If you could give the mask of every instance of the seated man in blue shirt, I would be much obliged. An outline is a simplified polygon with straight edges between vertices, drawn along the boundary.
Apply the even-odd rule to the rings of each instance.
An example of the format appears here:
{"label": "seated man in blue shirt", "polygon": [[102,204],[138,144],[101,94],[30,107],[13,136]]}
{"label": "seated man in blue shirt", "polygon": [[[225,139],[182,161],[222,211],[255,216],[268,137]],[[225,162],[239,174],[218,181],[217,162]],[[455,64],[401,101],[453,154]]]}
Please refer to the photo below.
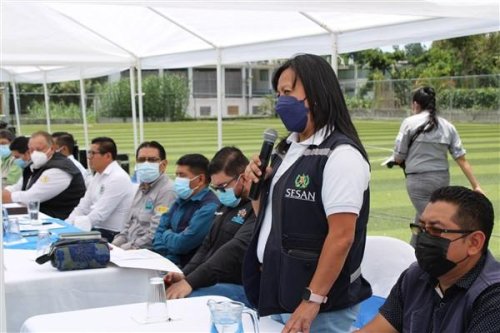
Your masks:
{"label": "seated man in blue shirt", "polygon": [[500,323],[498,319],[500,308],[500,264],[487,249],[494,222],[494,215],[492,203],[482,194],[460,186],[450,186],[438,189],[432,195],[418,223],[410,225],[416,237],[416,246],[415,253],[418,260],[402,273],[386,301],[379,310],[379,314],[359,332],[481,332],[500,332]]}
{"label": "seated man in blue shirt", "polygon": [[169,259],[180,267],[184,266],[190,259],[201,244],[211,227],[219,201],[217,197],[208,187],[210,180],[208,170],[209,160],[201,154],[189,154],[181,157],[176,164],[176,177],[174,185],[178,198],[166,213],[161,216],[159,225],[153,240],[153,250]]}

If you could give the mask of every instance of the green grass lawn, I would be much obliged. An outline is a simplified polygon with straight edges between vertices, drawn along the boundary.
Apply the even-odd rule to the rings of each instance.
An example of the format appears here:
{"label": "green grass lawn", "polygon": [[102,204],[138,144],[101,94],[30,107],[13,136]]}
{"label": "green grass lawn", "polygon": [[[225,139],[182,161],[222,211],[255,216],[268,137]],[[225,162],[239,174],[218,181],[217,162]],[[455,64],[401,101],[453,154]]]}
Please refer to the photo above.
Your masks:
{"label": "green grass lawn", "polygon": [[[407,240],[410,236],[408,224],[413,218],[414,211],[406,192],[404,176],[399,168],[388,169],[380,166],[381,161],[390,154],[394,140],[399,128],[400,121],[355,121],[358,131],[370,157],[372,170],[371,181],[371,209],[368,229],[369,235],[385,235]],[[494,204],[496,215],[494,233],[490,242],[490,248],[497,258],[500,258],[500,185],[500,124],[482,124],[458,123],[456,125],[467,152],[466,156],[487,195]],[[170,163],[167,171],[170,175],[174,172],[175,162],[181,155],[188,153],[202,153],[210,159],[217,150],[217,125],[215,121],[189,121],[191,122],[161,123],[146,123],[144,127],[145,140],[157,140],[165,146]],[[277,129],[281,137],[287,133],[280,121],[276,119],[256,119],[254,120],[227,120],[223,122],[223,145],[235,145],[244,151],[249,156],[259,152],[262,141],[262,134],[265,129],[271,127]],[[89,138],[100,136],[110,136],[116,140],[120,153],[129,153],[133,164],[134,157],[133,136],[132,125],[128,123],[113,124],[90,124],[89,129]],[[52,131],[66,130],[74,134],[79,144],[84,145],[82,124],[73,125],[52,125]],[[452,184],[469,186],[468,181],[454,162],[450,160]],[[36,130],[46,130],[44,125],[23,125],[23,134],[28,134]]]}

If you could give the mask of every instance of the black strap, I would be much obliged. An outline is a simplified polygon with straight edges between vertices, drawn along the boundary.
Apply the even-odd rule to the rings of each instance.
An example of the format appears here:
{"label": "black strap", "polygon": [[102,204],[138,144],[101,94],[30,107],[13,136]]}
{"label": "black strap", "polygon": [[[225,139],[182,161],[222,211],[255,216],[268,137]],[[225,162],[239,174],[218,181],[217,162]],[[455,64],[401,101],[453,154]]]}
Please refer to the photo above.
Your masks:
{"label": "black strap", "polygon": [[423,124],[419,126],[415,132],[411,137],[409,142],[407,150],[407,155],[409,151],[409,150],[411,146],[418,136],[422,133],[427,129],[430,124],[431,126],[431,121],[429,120]]}
{"label": "black strap", "polygon": [[50,260],[51,258],[51,253],[46,253],[48,254],[43,254],[43,255],[38,257],[35,261],[39,264],[43,264]]}

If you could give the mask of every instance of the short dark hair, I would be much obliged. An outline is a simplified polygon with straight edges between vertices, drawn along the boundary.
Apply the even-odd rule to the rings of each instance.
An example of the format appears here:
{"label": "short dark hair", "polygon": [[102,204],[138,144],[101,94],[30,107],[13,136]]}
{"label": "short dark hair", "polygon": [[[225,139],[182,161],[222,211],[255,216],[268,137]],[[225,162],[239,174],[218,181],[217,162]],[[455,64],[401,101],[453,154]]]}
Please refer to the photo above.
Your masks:
{"label": "short dark hair", "polygon": [[136,152],[136,158],[138,157],[139,151],[143,148],[154,148],[158,150],[159,151],[159,155],[161,159],[162,160],[166,160],[167,157],[166,152],[164,148],[159,142],[155,141],[146,141],[142,143],[141,143],[137,149]]}
{"label": "short dark hair", "polygon": [[191,172],[197,175],[202,174],[206,175],[205,176],[207,184],[211,181],[208,173],[208,169],[209,161],[206,157],[200,154],[186,154],[179,158],[176,164],[180,166],[186,166],[190,168]]}
{"label": "short dark hair", "polygon": [[27,150],[28,152],[28,146],[29,138],[24,136],[21,136],[17,137],[13,140],[12,141],[9,147],[11,151],[16,151],[22,154],[26,153]]}
{"label": "short dark hair", "polygon": [[241,150],[233,146],[229,147],[224,147],[217,152],[212,159],[209,164],[208,171],[211,176],[222,171],[227,175],[232,177],[236,177],[243,173],[249,161],[246,157]]}
{"label": "short dark hair", "polygon": [[48,132],[44,131],[37,131],[33,133],[32,132],[31,138],[34,138],[40,136],[44,138],[48,146],[51,147],[54,143],[54,141],[52,137]]}
{"label": "short dark hair", "polygon": [[0,131],[0,138],[2,139],[6,139],[10,142],[12,142],[15,138],[15,136],[10,130],[2,129]]}
{"label": "short dark hair", "polygon": [[457,206],[456,214],[451,218],[457,225],[466,230],[479,230],[483,232],[486,237],[483,251],[486,252],[493,228],[494,224],[494,210],[491,202],[487,197],[480,193],[461,186],[446,186],[438,189],[432,193],[430,200],[431,203],[441,201],[453,204]]}
{"label": "short dark hair", "polygon": [[111,153],[113,161],[114,160],[116,160],[117,154],[117,147],[113,139],[108,137],[96,137],[98,138],[94,138],[91,142],[91,144],[95,144],[99,145],[99,150],[100,154]]}
{"label": "short dark hair", "polygon": [[68,149],[70,154],[74,154],[73,153],[75,146],[75,141],[73,135],[67,132],[55,132],[51,134],[57,145],[61,147],[62,146],[66,146]]}

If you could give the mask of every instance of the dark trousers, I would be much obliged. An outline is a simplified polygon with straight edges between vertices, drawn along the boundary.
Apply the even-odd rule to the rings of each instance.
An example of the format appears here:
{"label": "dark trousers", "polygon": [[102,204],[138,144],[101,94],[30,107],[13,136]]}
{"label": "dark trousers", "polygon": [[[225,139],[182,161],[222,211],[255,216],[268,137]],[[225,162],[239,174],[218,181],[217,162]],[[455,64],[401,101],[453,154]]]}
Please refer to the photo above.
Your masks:
{"label": "dark trousers", "polygon": [[105,229],[99,228],[92,228],[92,231],[98,231],[101,233],[101,237],[104,238],[110,243],[112,242],[114,238],[119,232],[117,232]]}

